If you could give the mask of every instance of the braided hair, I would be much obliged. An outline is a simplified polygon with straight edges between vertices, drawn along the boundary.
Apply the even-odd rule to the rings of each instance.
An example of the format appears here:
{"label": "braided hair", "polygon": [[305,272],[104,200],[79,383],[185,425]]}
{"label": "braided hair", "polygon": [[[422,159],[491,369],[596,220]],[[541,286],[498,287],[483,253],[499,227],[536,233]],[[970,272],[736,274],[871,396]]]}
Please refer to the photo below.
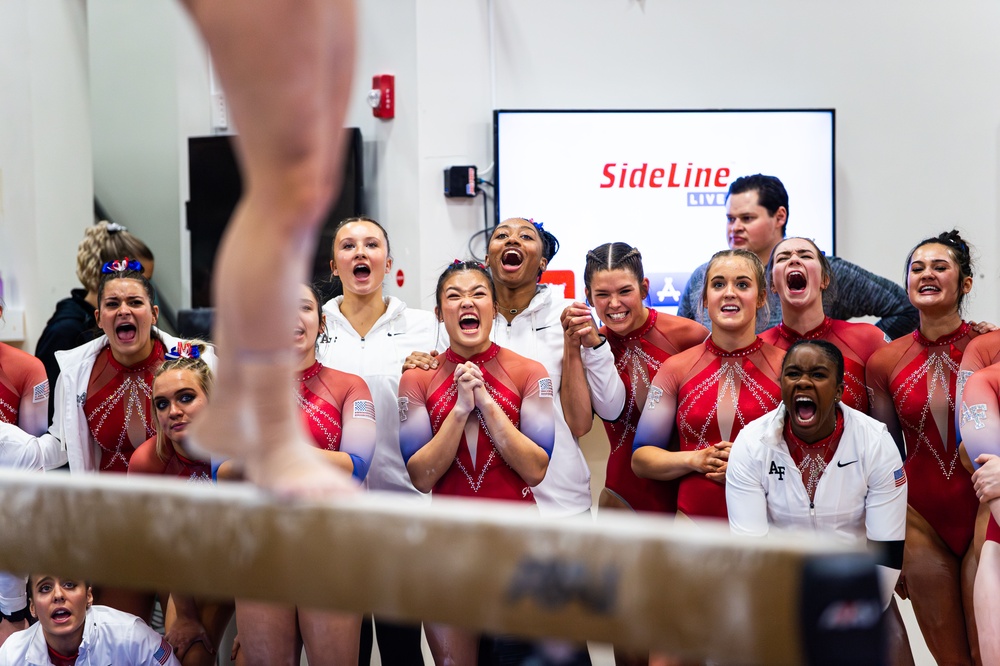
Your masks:
{"label": "braided hair", "polygon": [[148,246],[124,227],[107,221],[101,221],[86,228],[83,239],[78,246],[76,275],[80,282],[88,292],[96,292],[102,275],[101,271],[104,264],[127,256],[144,261],[153,261],[155,257]]}
{"label": "braided hair", "polygon": [[[628,271],[635,277],[642,290],[644,290],[644,272],[641,253],[638,249],[623,242],[613,242],[601,245],[587,252],[584,273],[584,282],[588,300],[592,300],[590,294],[592,280],[594,275],[599,272],[619,269]],[[644,299],[646,294],[642,294]]]}

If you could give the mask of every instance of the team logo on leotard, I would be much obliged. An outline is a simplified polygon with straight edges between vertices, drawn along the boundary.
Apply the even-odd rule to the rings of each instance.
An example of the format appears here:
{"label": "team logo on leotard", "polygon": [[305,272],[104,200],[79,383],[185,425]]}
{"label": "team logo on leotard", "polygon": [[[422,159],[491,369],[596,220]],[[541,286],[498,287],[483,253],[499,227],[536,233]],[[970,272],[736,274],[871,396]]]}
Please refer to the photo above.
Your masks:
{"label": "team logo on leotard", "polygon": [[960,427],[966,426],[969,422],[973,422],[976,430],[983,429],[986,425],[984,421],[987,415],[987,406],[983,404],[968,405],[963,401],[961,409]]}
{"label": "team logo on leotard", "polygon": [[368,400],[356,400],[353,404],[353,414],[355,419],[363,419],[375,422],[375,408],[373,402]]}
{"label": "team logo on leotard", "polygon": [[653,410],[660,400],[663,394],[663,390],[659,387],[651,384],[649,387],[646,405],[646,409]]}
{"label": "team logo on leotard", "polygon": [[964,387],[971,376],[974,372],[967,370],[961,370],[957,373],[956,382],[956,399],[961,399],[964,391]]}
{"label": "team logo on leotard", "polygon": [[553,390],[553,384],[551,378],[543,378],[538,380],[539,398],[553,398],[554,391]]}
{"label": "team logo on leotard", "polygon": [[46,401],[49,399],[49,384],[47,378],[46,380],[34,386],[32,393],[32,402],[35,403]]}
{"label": "team logo on leotard", "polygon": [[399,397],[397,402],[398,408],[398,413],[400,422],[403,422],[407,420],[408,404],[408,397]]}

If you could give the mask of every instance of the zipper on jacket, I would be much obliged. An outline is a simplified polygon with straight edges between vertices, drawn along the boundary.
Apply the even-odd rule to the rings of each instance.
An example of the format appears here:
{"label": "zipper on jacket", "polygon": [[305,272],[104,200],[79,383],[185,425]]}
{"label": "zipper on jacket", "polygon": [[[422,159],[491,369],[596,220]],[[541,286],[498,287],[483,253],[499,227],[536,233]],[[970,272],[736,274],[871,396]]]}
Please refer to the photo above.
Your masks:
{"label": "zipper on jacket", "polygon": [[813,528],[816,529],[816,518],[815,505],[813,501],[810,501],[810,516]]}

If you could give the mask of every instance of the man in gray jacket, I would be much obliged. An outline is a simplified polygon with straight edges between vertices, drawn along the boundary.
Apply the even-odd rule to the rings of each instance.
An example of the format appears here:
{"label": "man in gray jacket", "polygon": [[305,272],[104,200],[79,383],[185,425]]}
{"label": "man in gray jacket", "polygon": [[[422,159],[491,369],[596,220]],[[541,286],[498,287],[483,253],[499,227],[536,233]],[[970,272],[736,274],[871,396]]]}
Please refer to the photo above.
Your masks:
{"label": "man in gray jacket", "polygon": [[[918,325],[918,313],[910,303],[904,290],[897,284],[838,257],[829,257],[835,288],[824,294],[824,310],[830,318],[846,320],[866,316],[880,317],[875,324],[891,339],[913,332]],[[730,249],[744,249],[755,253],[766,266],[773,249],[785,236],[789,212],[787,193],[779,178],[757,174],[738,178],[731,185],[726,197],[727,239]],[[707,267],[707,263],[695,269],[681,296],[678,315],[698,321],[711,328],[707,313],[699,306]],[[781,304],[776,293],[768,291],[768,318],[758,318],[757,333],[778,325],[782,320]]]}

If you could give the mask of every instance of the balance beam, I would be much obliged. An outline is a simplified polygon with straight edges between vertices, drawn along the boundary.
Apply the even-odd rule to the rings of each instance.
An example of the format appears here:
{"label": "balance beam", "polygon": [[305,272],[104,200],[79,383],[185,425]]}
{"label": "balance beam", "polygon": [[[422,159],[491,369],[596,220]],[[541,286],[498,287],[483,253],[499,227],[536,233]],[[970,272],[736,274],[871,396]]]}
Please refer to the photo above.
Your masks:
{"label": "balance beam", "polygon": [[[877,647],[878,593],[874,563],[858,549],[812,535],[739,540],[721,526],[683,526],[664,518],[617,513],[604,520],[539,518],[533,510],[496,502],[436,499],[428,506],[373,492],[319,502],[283,502],[247,484],[195,484],[156,477],[44,474],[0,470],[0,570],[53,573],[115,586],[187,593],[209,598],[240,597],[362,612],[405,620],[440,622],[495,633],[600,641],[636,649],[658,648],[680,656],[728,662],[772,664],[821,663],[833,644],[856,660]],[[847,648],[843,640],[861,637],[863,646]]]}

